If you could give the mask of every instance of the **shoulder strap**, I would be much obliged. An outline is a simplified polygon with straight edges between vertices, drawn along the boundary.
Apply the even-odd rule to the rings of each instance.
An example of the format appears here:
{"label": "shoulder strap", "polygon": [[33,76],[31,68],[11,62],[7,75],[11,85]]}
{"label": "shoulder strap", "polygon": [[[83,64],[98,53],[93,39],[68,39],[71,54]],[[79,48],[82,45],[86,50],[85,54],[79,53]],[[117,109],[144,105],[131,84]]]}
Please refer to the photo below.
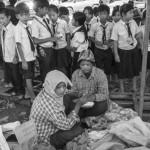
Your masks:
{"label": "shoulder strap", "polygon": [[49,26],[49,28],[44,24],[35,17],[34,18],[42,25],[50,32],[51,36],[53,35],[51,30]]}

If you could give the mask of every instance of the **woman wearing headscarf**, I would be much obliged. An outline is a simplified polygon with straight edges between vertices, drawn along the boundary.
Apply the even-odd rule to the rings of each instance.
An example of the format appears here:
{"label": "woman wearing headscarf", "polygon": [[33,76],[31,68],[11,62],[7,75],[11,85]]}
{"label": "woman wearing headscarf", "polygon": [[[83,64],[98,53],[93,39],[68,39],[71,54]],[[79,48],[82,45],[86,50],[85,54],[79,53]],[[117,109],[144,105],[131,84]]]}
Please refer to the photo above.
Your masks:
{"label": "woman wearing headscarf", "polygon": [[72,89],[72,93],[65,95],[64,100],[64,104],[66,108],[66,113],[68,113],[74,106],[73,100],[76,99],[82,99],[85,103],[89,102],[93,102],[94,105],[89,108],[83,109],[80,110],[79,114],[80,118],[84,118],[90,116],[98,116],[106,112],[108,107],[109,95],[107,78],[103,71],[100,69],[95,67],[94,65],[95,61],[94,56],[91,50],[85,50],[80,53],[78,61],[80,68],[73,73],[72,78],[72,82],[73,84]]}
{"label": "woman wearing headscarf", "polygon": [[63,97],[66,91],[67,85],[72,85],[71,81],[61,72],[56,70],[49,72],[46,77],[45,81],[43,85],[44,88],[42,90],[35,99],[33,103],[30,115],[30,119],[33,119],[37,129],[38,137],[38,143],[40,143],[45,146],[52,145],[56,148],[60,148],[64,146],[65,144],[73,139],[84,131],[82,127],[80,127],[78,123],[79,123],[80,119],[79,119],[78,115],[80,108],[84,103],[82,100],[78,100],[78,101],[74,107],[68,115],[65,114],[65,108],[63,104]]}

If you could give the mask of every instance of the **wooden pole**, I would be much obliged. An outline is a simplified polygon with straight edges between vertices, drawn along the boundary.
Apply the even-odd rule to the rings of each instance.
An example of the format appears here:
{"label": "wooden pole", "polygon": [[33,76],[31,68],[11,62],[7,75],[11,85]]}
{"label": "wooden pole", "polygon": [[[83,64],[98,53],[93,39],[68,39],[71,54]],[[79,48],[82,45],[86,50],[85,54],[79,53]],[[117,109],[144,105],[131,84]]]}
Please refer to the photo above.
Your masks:
{"label": "wooden pole", "polygon": [[143,111],[144,99],[145,87],[146,79],[147,61],[148,47],[149,41],[150,21],[150,0],[147,0],[147,12],[146,17],[145,32],[144,39],[143,54],[142,69],[141,85],[140,90],[140,97],[139,110],[139,114],[142,119]]}

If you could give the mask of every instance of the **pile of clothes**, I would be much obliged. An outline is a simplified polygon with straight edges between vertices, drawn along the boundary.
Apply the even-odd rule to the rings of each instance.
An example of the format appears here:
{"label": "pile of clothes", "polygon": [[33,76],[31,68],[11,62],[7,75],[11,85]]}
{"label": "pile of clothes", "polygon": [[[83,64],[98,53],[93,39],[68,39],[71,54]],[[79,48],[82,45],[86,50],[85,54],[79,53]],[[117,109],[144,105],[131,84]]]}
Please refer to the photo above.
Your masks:
{"label": "pile of clothes", "polygon": [[83,122],[86,122],[90,129],[86,129],[84,133],[67,144],[66,149],[67,150],[125,150],[150,150],[150,124],[148,123],[143,122],[136,112],[130,109],[124,109],[116,104],[112,102],[110,106],[110,108],[103,116],[86,118]]}

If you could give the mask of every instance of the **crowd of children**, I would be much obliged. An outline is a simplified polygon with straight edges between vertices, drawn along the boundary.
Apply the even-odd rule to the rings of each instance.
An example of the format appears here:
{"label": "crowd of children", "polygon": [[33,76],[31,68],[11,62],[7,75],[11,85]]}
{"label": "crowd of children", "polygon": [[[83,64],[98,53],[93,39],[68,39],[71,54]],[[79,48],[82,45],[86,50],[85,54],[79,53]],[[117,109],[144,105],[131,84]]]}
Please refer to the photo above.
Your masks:
{"label": "crowd of children", "polygon": [[[121,92],[124,92],[124,88],[123,84],[125,78],[129,78],[133,79],[133,90],[136,91],[136,77],[140,75],[141,68],[142,48],[143,42],[145,15],[146,17],[146,9],[143,13],[143,20],[139,27],[133,18],[134,12],[134,6],[131,4],[124,4],[120,7],[116,6],[113,11],[111,16],[112,20],[110,22],[110,8],[106,5],[101,4],[99,7],[93,9],[89,6],[84,8],[83,12],[76,12],[73,14],[72,21],[69,20],[69,10],[65,7],[58,7],[49,3],[47,0],[34,0],[34,9],[36,14],[30,25],[28,24],[29,18],[29,7],[24,3],[18,4],[15,8],[17,18],[19,21],[16,26],[12,24],[10,10],[4,7],[0,9],[0,23],[3,27],[1,33],[1,41],[3,58],[5,66],[8,70],[9,78],[13,84],[15,95],[16,93],[20,99],[24,95],[23,80],[24,79],[27,90],[31,97],[32,102],[34,100],[35,96],[32,83],[34,77],[35,59],[39,61],[41,81],[44,82],[47,73],[52,70],[56,69],[61,71],[70,78],[72,73],[78,68],[78,62],[77,64],[79,54],[84,50],[91,49],[94,54],[96,62],[95,66],[105,71],[109,81],[111,75],[118,78]],[[150,69],[150,64],[148,64],[148,69]]]}

